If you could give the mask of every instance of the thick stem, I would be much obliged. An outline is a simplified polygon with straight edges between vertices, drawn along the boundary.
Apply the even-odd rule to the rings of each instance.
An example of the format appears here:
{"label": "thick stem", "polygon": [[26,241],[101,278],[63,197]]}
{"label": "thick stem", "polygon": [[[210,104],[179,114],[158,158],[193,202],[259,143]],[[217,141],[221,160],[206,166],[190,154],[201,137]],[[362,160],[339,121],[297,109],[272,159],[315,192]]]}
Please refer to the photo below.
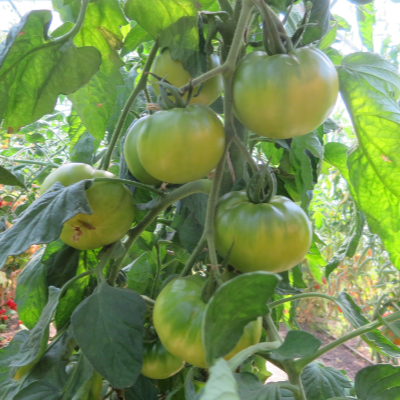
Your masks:
{"label": "thick stem", "polygon": [[94,182],[108,182],[106,181],[117,183],[121,183],[126,185],[130,185],[142,188],[158,195],[162,195],[165,193],[160,190],[156,189],[153,187],[139,182],[128,180],[116,178],[94,178]]}
{"label": "thick stem", "polygon": [[[375,321],[370,323],[369,323],[338,339],[321,348],[314,354],[308,357],[304,357],[294,362],[297,371],[301,371],[305,366],[317,359],[321,357],[322,355],[339,346],[343,343],[356,337],[367,333],[385,324],[380,321]],[[384,318],[385,322],[392,322],[400,319],[400,312],[396,312]]]}
{"label": "thick stem", "polygon": [[109,166],[112,155],[118,140],[120,137],[125,123],[128,115],[133,104],[136,98],[142,90],[146,87],[148,74],[147,73],[151,67],[158,50],[158,42],[156,41],[153,46],[150,52],[147,60],[143,69],[142,74],[136,86],[126,102],[124,107],[121,113],[113,133],[110,143],[101,163],[100,169],[107,170]]}
{"label": "thick stem", "polygon": [[158,281],[159,277],[162,267],[161,253],[159,244],[156,244],[157,263],[156,268],[156,273],[153,285],[151,296],[152,299],[156,298],[155,297],[157,286]]}
{"label": "thick stem", "polygon": [[237,135],[235,135],[232,140],[239,149],[246,159],[247,162],[251,167],[254,172],[258,171],[258,167],[257,164],[249,152],[246,147]]}
{"label": "thick stem", "polygon": [[231,4],[229,0],[218,0],[219,5],[221,10],[227,12],[230,16],[233,12],[233,9]]}
{"label": "thick stem", "polygon": [[140,235],[157,217],[161,212],[174,203],[179,200],[192,194],[201,192],[208,194],[211,188],[211,181],[204,179],[188,183],[169,193],[159,197],[158,202],[135,227],[131,229],[128,235],[128,239],[124,244],[126,249],[123,256],[120,257],[114,264],[111,269],[112,271],[116,271],[115,276],[122,266],[126,256],[128,253],[131,247]]}
{"label": "thick stem", "polygon": [[188,275],[191,269],[195,263],[197,259],[203,251],[205,246],[207,242],[206,235],[205,237],[204,232],[198,243],[196,247],[192,253],[190,257],[182,271],[179,277],[183,277]]}

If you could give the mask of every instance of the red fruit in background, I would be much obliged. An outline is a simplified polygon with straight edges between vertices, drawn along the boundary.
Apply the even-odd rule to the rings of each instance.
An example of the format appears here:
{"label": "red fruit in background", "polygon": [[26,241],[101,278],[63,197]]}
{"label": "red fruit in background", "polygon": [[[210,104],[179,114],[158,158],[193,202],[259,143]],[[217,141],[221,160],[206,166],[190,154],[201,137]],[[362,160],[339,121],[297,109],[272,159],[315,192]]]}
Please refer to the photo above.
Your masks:
{"label": "red fruit in background", "polygon": [[6,303],[7,306],[11,307],[15,305],[16,303],[13,301],[15,300],[9,299]]}
{"label": "red fruit in background", "polygon": [[18,324],[19,322],[19,325],[23,324],[23,321],[19,320]]}
{"label": "red fruit in background", "polygon": [[2,315],[1,318],[2,320],[6,321],[8,319],[7,315]]}
{"label": "red fruit in background", "polygon": [[17,305],[15,304],[9,307],[11,308],[11,309],[15,311],[17,310]]}
{"label": "red fruit in background", "polygon": [[322,277],[322,281],[325,286],[327,282],[325,277]]}
{"label": "red fruit in background", "polygon": [[315,283],[314,288],[318,290],[320,289],[320,286],[317,284],[316,285]]}
{"label": "red fruit in background", "polygon": [[4,309],[0,309],[0,315],[4,314],[5,312],[6,314],[6,310]]}

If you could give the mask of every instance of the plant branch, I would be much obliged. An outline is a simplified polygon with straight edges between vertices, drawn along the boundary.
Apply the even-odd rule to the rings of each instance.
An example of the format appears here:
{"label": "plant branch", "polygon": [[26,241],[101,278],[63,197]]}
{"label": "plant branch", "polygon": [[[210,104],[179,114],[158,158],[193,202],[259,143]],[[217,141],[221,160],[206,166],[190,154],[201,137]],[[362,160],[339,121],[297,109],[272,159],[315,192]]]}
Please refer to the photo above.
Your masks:
{"label": "plant branch", "polygon": [[234,135],[232,139],[235,144],[246,158],[246,160],[251,167],[254,172],[258,171],[258,167],[257,164],[249,152],[246,147],[237,135]]}
{"label": "plant branch", "polygon": [[116,178],[94,178],[94,182],[108,182],[106,181],[117,183],[121,183],[126,185],[130,185],[142,188],[158,195],[165,195],[163,194],[165,193],[160,190],[156,189],[151,186],[139,182],[128,180]]}
{"label": "plant branch", "polygon": [[231,4],[229,0],[218,0],[219,5],[221,10],[226,12],[230,15],[232,15],[233,11],[232,5]]}
{"label": "plant branch", "polygon": [[155,297],[157,286],[158,281],[159,277],[162,267],[162,262],[161,258],[160,245],[156,243],[157,264],[156,267],[156,273],[153,285],[151,296],[152,299],[156,298]]}
{"label": "plant branch", "polygon": [[188,275],[191,269],[195,263],[197,259],[204,249],[205,244],[206,246],[207,240],[205,234],[203,233],[199,241],[182,271],[179,277],[183,277]]}
{"label": "plant branch", "polygon": [[107,170],[109,166],[112,155],[118,140],[120,137],[125,123],[128,115],[133,104],[136,98],[141,91],[145,89],[147,82],[148,75],[147,73],[151,67],[155,57],[158,50],[158,42],[156,41],[153,46],[150,52],[147,60],[143,69],[142,74],[136,86],[126,102],[116,125],[109,145],[107,151],[102,160],[101,164],[100,169]]}
{"label": "plant branch", "polygon": [[[361,335],[365,334],[385,324],[384,322],[378,321],[373,322],[369,323],[340,338],[319,349],[316,353],[308,357],[304,357],[294,361],[295,366],[297,371],[301,371],[304,367],[315,360],[319,358],[324,354],[337,347],[349,340]],[[388,322],[392,322],[400,319],[400,312],[396,312],[382,319]]]}
{"label": "plant branch", "polygon": [[289,302],[295,301],[304,298],[315,297],[319,297],[324,298],[330,300],[334,302],[337,302],[337,298],[325,294],[319,293],[304,293],[302,294],[294,295],[290,297],[285,298],[269,303],[268,306],[271,309],[276,307],[284,303]]}
{"label": "plant branch", "polygon": [[22,163],[26,164],[35,165],[45,166],[51,168],[57,168],[61,166],[57,164],[50,162],[46,162],[36,161],[24,159],[14,159],[10,160],[10,157],[0,156],[0,158],[6,159],[8,161],[14,163]]}
{"label": "plant branch", "polygon": [[169,193],[161,195],[157,202],[150,210],[140,222],[129,231],[127,240],[124,244],[126,249],[123,255],[117,260],[115,262],[111,269],[112,271],[116,271],[114,274],[116,275],[122,266],[126,256],[128,253],[131,247],[140,235],[157,217],[162,211],[177,201],[192,194],[201,192],[208,194],[211,188],[211,182],[207,179],[190,182]]}

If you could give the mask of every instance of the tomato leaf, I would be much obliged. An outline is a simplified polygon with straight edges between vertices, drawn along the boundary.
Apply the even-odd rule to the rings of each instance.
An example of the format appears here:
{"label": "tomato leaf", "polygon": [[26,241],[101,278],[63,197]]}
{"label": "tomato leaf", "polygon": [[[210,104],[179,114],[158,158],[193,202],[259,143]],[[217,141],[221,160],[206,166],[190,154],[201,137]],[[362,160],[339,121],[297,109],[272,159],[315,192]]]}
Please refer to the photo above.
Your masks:
{"label": "tomato leaf", "polygon": [[232,279],[220,286],[208,303],[205,312],[202,326],[203,344],[205,351],[207,365],[212,365],[214,359],[221,357],[229,353],[235,346],[242,335],[245,325],[259,317],[269,312],[267,301],[273,296],[275,288],[281,278],[277,275],[262,271],[246,273]]}
{"label": "tomato leaf", "polygon": [[0,167],[0,184],[14,186],[18,186],[24,188],[26,188],[25,187],[24,183],[20,181],[17,177],[5,168],[1,166]]}
{"label": "tomato leaf", "polygon": [[390,254],[391,260],[396,268],[400,269],[400,238],[398,234],[400,227],[400,220],[398,216],[400,212],[400,187],[393,183],[400,180],[400,171],[398,167],[400,160],[400,153],[396,150],[400,145],[400,108],[396,101],[400,92],[400,77],[396,68],[377,54],[365,53],[354,53],[344,58],[342,65],[339,69],[340,89],[343,99],[351,117],[358,140],[358,146],[352,148],[347,161],[351,183],[350,190],[359,210],[363,212],[366,217],[371,232],[379,235]]}
{"label": "tomato leaf", "polygon": [[28,398],[31,400],[44,400],[42,399],[51,400],[61,400],[63,396],[62,392],[56,387],[50,383],[43,380],[39,380],[41,381],[36,381],[31,383],[18,392],[13,398],[15,400],[24,400]]}
{"label": "tomato leaf", "polygon": [[325,146],[324,160],[339,170],[343,177],[347,181],[350,186],[351,184],[349,175],[349,171],[347,165],[347,153],[349,149],[345,144],[337,142],[328,142]]}
{"label": "tomato leaf", "polygon": [[371,4],[367,4],[362,7],[357,7],[356,10],[358,28],[361,40],[363,44],[369,51],[374,52],[373,35],[374,26],[376,21],[375,14],[374,5],[372,2]]}
{"label": "tomato leaf", "polygon": [[[354,328],[358,328],[371,322],[365,318],[361,313],[361,309],[346,292],[340,292],[337,303],[340,306],[344,316]],[[396,358],[400,358],[400,348],[394,344],[388,339],[377,329],[375,329],[362,336],[362,337],[367,344],[378,352],[383,353]]]}
{"label": "tomato leaf", "polygon": [[[120,8],[117,0],[100,0],[88,3],[84,24],[74,39],[75,45],[80,46],[84,44],[93,46],[101,53],[102,61],[99,71],[93,77],[88,84],[69,97],[82,121],[90,133],[95,139],[102,140],[105,134],[107,125],[109,119],[117,97],[117,85],[122,85],[123,81],[119,68],[124,65],[118,54],[118,50],[122,47],[122,34],[119,26],[125,26],[127,22]],[[60,12],[61,18],[64,22],[68,21],[75,22],[80,8],[80,2],[76,2],[63,6],[63,0],[54,0],[53,4],[56,10]]]}
{"label": "tomato leaf", "polygon": [[27,208],[15,221],[14,225],[0,234],[0,246],[2,250],[0,254],[0,266],[2,266],[9,255],[16,255],[21,253],[29,248],[33,244],[49,243],[57,239],[60,235],[64,222],[70,219],[78,213],[91,214],[92,212],[90,206],[86,197],[85,190],[91,186],[93,180],[84,180],[67,187],[58,182],[49,190]]}
{"label": "tomato leaf", "polygon": [[156,387],[155,387],[150,379],[140,374],[134,385],[126,389],[124,393],[125,397],[125,400],[155,400],[159,399]]}
{"label": "tomato leaf", "polygon": [[[318,349],[322,343],[322,342],[313,335],[307,332],[303,331],[290,330],[281,346],[271,352],[272,357],[277,360],[281,361],[289,359],[292,359],[309,356],[315,353]],[[301,341],[302,346],[298,346]]]}
{"label": "tomato leaf", "polygon": [[81,303],[72,314],[71,319],[74,335],[82,351],[96,370],[116,388],[124,388],[133,385],[140,373],[142,365],[143,316],[146,310],[146,304],[139,294],[128,289],[113,288],[104,281],[96,288],[95,292]]}
{"label": "tomato leaf", "polygon": [[316,24],[316,25],[307,27],[303,36],[302,41],[303,45],[309,44],[320,39],[325,35],[326,35],[330,28],[330,20],[331,16],[330,11],[330,0],[310,0],[312,4],[311,15],[310,13],[309,23]]}
{"label": "tomato leaf", "polygon": [[60,289],[50,286],[49,289],[48,302],[43,310],[37,323],[34,328],[30,331],[27,339],[11,364],[11,366],[22,367],[35,362],[43,355],[46,350],[49,334],[49,325],[53,317],[58,301]]}
{"label": "tomato leaf", "polygon": [[137,292],[141,294],[144,294],[151,281],[150,277],[152,276],[152,266],[150,260],[150,252],[146,252],[141,254],[138,258],[131,263],[122,269],[126,272],[128,280],[128,288]]}
{"label": "tomato leaf", "polygon": [[218,400],[223,399],[236,400],[240,400],[238,392],[238,386],[233,374],[230,369],[227,362],[224,359],[220,358],[215,363],[209,370],[209,377],[205,386],[202,391],[201,400]]}
{"label": "tomato leaf", "polygon": [[32,329],[36,324],[44,307],[46,306],[48,293],[46,281],[46,268],[41,259],[44,251],[43,247],[33,255],[18,277],[15,300],[18,307],[18,315],[28,329]]}
{"label": "tomato leaf", "polygon": [[328,399],[337,396],[346,396],[346,389],[351,388],[352,384],[341,372],[331,367],[325,367],[322,363],[313,362],[305,367],[302,373],[301,378],[304,388],[307,400],[313,400]]}
{"label": "tomato leaf", "polygon": [[47,10],[29,12],[22,18],[21,22],[12,28],[7,38],[0,47],[0,120],[4,118],[3,126],[7,128],[10,133],[15,132],[21,127],[35,121],[45,114],[52,113],[59,94],[69,94],[77,90],[87,83],[100,66],[101,56],[97,49],[89,46],[77,48],[70,42],[54,42],[53,46],[47,38],[47,32],[51,17],[51,12]]}
{"label": "tomato leaf", "polygon": [[0,381],[2,385],[7,379],[12,379],[15,372],[15,368],[10,368],[10,365],[14,360],[17,356],[21,348],[28,338],[30,332],[26,330],[22,330],[17,332],[10,343],[6,346],[0,349]]}
{"label": "tomato leaf", "polygon": [[295,179],[297,190],[301,195],[301,206],[305,212],[308,212],[308,207],[312,198],[312,195],[314,187],[317,182],[319,173],[322,165],[324,151],[324,147],[316,133],[313,132],[303,136],[293,138],[291,146],[290,159],[291,163],[295,170]]}
{"label": "tomato leaf", "polygon": [[199,38],[197,26],[197,10],[195,4],[192,0],[150,0],[142,1],[128,0],[125,4],[125,13],[129,18],[134,20],[148,32],[154,40],[159,40],[160,49],[169,48],[172,60],[180,59],[185,69],[193,76],[197,76],[201,73],[200,60],[198,53],[198,46]]}
{"label": "tomato leaf", "polygon": [[350,228],[350,232],[341,246],[329,261],[325,268],[325,275],[327,279],[332,271],[337,268],[340,263],[347,257],[352,258],[355,253],[362,235],[365,222],[365,218],[361,211],[357,211],[355,215],[354,219]]}
{"label": "tomato leaf", "polygon": [[134,25],[126,36],[124,40],[123,47],[121,51],[121,57],[133,51],[141,44],[153,40],[150,34],[138,24]]}
{"label": "tomato leaf", "polygon": [[355,377],[355,388],[357,395],[360,400],[400,400],[400,367],[387,364],[377,365],[369,366],[360,370]]}

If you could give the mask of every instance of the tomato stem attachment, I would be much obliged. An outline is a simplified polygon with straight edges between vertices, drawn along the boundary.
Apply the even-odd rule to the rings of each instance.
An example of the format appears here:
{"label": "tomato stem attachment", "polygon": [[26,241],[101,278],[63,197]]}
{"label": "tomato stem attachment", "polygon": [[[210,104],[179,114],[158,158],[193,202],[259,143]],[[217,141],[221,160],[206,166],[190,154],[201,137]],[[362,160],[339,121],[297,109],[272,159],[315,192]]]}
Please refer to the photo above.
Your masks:
{"label": "tomato stem attachment", "polygon": [[[276,178],[274,174],[269,166],[269,160],[268,164],[264,166],[258,171],[254,174],[247,186],[246,190],[247,196],[250,201],[255,204],[264,203],[268,203],[275,197],[277,189],[277,185]],[[265,178],[267,178],[267,187],[265,184]],[[267,192],[264,191],[267,189]]]}

